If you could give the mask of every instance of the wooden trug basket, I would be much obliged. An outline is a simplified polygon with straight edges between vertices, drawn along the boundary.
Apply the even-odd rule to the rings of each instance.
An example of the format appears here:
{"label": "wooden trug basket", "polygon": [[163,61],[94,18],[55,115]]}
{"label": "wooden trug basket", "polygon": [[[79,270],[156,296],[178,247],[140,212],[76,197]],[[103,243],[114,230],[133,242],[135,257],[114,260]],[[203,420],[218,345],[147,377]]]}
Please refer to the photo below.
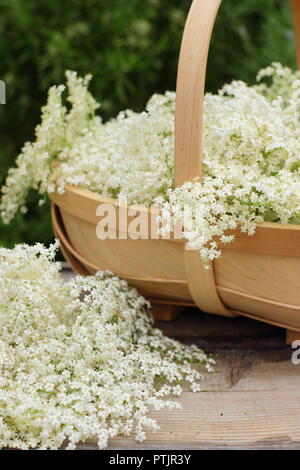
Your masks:
{"label": "wooden trug basket", "polygon": [[[63,195],[51,194],[53,223],[55,234],[60,240],[63,253],[76,273],[90,274],[100,270],[110,270],[136,287],[152,301],[154,317],[170,321],[185,306],[197,306],[204,312],[231,317],[243,315],[288,329],[288,342],[300,335],[300,226],[266,222],[259,225],[254,236],[248,236],[235,230],[235,242],[224,246],[221,259],[214,261],[210,270],[204,270],[198,252],[186,249],[184,240],[143,239],[97,239],[96,226],[100,218],[96,216],[96,209],[101,204],[114,203],[114,200],[78,187],[68,187]],[[175,149],[175,186],[202,175],[202,131],[204,87],[208,50],[213,26],[221,0],[194,0],[187,19],[181,47],[177,81]],[[300,0],[292,0],[299,64],[300,52]],[[152,208],[140,208],[147,217],[151,217]],[[129,230],[119,225],[118,232]]]}

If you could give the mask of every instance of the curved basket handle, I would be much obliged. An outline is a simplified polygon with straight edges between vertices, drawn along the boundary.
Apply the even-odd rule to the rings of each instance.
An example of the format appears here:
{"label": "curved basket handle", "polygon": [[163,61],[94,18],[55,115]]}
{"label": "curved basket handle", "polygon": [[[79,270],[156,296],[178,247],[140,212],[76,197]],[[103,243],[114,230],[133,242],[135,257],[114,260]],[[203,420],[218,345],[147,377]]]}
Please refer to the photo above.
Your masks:
{"label": "curved basket handle", "polygon": [[181,46],[177,76],[176,99],[175,128],[175,186],[179,186],[185,182],[198,176],[202,176],[202,161],[201,157],[202,149],[203,105],[207,59],[211,35],[216,16],[221,2],[221,0],[194,0],[189,12],[185,27]]}
{"label": "curved basket handle", "polygon": [[[208,51],[213,27],[221,0],[194,0],[189,12],[184,31],[180,53],[177,78],[175,125],[175,186],[179,186],[185,182],[202,175],[202,150],[203,128],[203,105]],[[296,35],[297,57],[298,65],[300,69],[300,0],[291,0]]]}

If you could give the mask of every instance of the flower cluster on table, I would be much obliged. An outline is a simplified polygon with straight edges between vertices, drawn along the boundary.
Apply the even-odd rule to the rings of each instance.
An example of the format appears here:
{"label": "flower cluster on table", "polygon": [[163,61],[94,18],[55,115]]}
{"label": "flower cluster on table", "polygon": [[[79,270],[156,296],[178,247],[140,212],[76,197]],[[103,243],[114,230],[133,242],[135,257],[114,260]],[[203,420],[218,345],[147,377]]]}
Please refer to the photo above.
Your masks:
{"label": "flower cluster on table", "polygon": [[53,261],[57,244],[47,249],[40,244],[34,246],[18,245],[13,249],[0,248],[0,447],[27,448],[57,448],[68,441],[68,448],[74,448],[77,442],[97,436],[99,448],[105,448],[112,437],[134,433],[139,441],[145,440],[145,428],[159,429],[155,420],[148,417],[149,409],[174,408],[180,406],[167,396],[182,394],[181,382],[188,383],[193,391],[200,391],[199,381],[202,377],[196,365],[201,366],[204,370],[211,371],[215,361],[195,346],[185,346],[163,335],[161,331],[153,327],[148,302],[124,281],[107,272],[99,272],[95,276],[83,277],[78,276],[65,283],[60,274],[60,264]]}

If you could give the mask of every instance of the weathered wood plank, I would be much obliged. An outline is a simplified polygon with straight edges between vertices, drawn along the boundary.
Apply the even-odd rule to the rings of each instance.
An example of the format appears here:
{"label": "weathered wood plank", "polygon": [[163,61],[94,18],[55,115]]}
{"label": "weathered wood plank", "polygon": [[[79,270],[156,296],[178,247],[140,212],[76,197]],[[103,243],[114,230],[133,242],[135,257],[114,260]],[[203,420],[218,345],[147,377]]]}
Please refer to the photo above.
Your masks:
{"label": "weathered wood plank", "polygon": [[[218,357],[216,372],[205,377],[204,386],[209,391],[198,394],[185,391],[179,401],[182,405],[183,410],[163,410],[151,413],[161,427],[160,431],[155,433],[149,432],[147,441],[141,444],[130,438],[120,438],[112,440],[109,449],[145,449],[169,450],[192,449],[300,449],[300,410],[299,393],[300,381],[299,366],[292,365],[290,349],[281,351],[255,352],[227,352]],[[96,441],[92,439],[78,447],[84,449],[96,449]]]}
{"label": "weathered wood plank", "polygon": [[[111,448],[142,449],[150,448],[161,449],[224,448],[272,448],[280,446],[300,448],[300,421],[299,390],[289,391],[246,391],[210,392],[198,394],[186,391],[179,400],[184,410],[175,411],[163,410],[158,412],[152,411],[151,416],[156,418],[161,427],[160,432],[149,432],[147,443],[137,444],[133,439],[125,438],[112,439]],[[96,448],[95,440],[90,440],[84,444],[84,448]]]}

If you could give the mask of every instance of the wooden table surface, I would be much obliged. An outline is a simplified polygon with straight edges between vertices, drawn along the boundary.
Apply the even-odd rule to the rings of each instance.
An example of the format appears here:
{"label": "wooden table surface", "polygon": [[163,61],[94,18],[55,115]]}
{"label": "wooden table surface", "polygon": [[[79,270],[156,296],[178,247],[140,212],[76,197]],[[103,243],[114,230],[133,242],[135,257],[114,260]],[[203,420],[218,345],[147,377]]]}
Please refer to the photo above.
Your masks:
{"label": "wooden table surface", "polygon": [[[158,450],[193,449],[300,449],[300,365],[293,365],[291,358],[293,350],[285,344],[285,332],[278,328],[245,318],[229,319],[205,314],[195,309],[187,309],[179,318],[171,323],[157,322],[157,326],[163,329],[165,334],[184,342],[197,344],[207,352],[217,353],[216,371],[212,374],[206,374],[202,387],[207,391],[200,393],[185,391],[178,401],[182,404],[183,410],[163,410],[150,413],[160,425],[160,431],[147,433],[148,438],[144,443],[140,444],[129,438],[116,438],[111,441],[109,449],[130,450],[154,449]],[[96,441],[91,439],[77,447],[80,449],[97,449]],[[69,277],[71,272],[65,271],[63,277]]]}

